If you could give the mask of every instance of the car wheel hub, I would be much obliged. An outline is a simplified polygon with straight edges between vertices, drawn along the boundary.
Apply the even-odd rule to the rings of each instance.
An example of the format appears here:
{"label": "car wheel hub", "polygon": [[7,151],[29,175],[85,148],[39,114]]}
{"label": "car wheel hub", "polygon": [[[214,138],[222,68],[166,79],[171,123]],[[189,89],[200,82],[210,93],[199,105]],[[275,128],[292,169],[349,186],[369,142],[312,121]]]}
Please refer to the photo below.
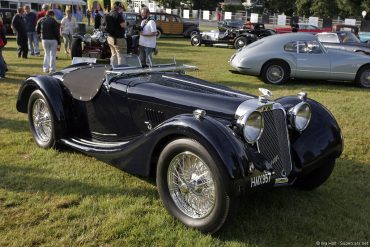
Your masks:
{"label": "car wheel hub", "polygon": [[49,110],[44,100],[42,99],[38,99],[34,102],[32,110],[33,125],[34,123],[35,132],[38,138],[44,142],[48,142],[51,139],[52,131],[51,121],[50,114]]}
{"label": "car wheel hub", "polygon": [[189,152],[184,152],[175,156],[170,163],[167,174],[169,192],[175,204],[183,213],[192,218],[203,218],[209,215],[212,211],[215,205],[215,190],[214,181],[210,170],[204,161],[193,153]]}
{"label": "car wheel hub", "polygon": [[238,46],[241,47],[245,46],[245,42],[241,40],[238,41]]}
{"label": "car wheel hub", "polygon": [[370,86],[370,70],[368,70],[364,72],[361,77],[361,82],[363,85]]}
{"label": "car wheel hub", "polygon": [[284,72],[282,68],[279,66],[275,65],[270,67],[269,68],[267,72],[267,77],[269,81],[273,83],[277,83],[281,81],[282,80],[284,76]]}

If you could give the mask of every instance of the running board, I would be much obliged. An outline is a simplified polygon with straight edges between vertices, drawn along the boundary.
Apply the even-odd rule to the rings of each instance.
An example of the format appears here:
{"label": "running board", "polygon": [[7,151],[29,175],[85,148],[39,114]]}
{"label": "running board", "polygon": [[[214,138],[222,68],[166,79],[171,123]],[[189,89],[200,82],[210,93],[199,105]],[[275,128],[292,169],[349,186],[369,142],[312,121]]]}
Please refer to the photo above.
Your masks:
{"label": "running board", "polygon": [[69,138],[67,139],[62,139],[59,141],[63,144],[73,148],[82,152],[100,154],[98,153],[103,154],[114,153],[121,150],[125,148],[129,142],[130,141],[124,142],[105,142],[95,141],[78,138]]}

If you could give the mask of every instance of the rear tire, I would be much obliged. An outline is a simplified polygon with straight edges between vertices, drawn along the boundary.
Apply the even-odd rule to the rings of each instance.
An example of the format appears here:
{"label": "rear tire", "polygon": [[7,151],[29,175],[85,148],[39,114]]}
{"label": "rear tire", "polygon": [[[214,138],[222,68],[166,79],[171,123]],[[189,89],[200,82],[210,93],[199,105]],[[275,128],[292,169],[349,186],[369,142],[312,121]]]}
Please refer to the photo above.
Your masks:
{"label": "rear tire", "polygon": [[82,40],[78,38],[77,39],[73,39],[71,47],[71,54],[72,58],[75,57],[82,57]]}
{"label": "rear tire", "polygon": [[199,35],[195,35],[191,36],[191,45],[194,46],[200,46],[201,44],[201,36]]}
{"label": "rear tire", "polygon": [[332,158],[331,158],[321,162],[318,168],[317,168],[307,175],[306,175],[302,177],[298,177],[294,184],[295,187],[302,190],[312,190],[322,185],[330,176],[335,166],[335,162],[336,160]]}
{"label": "rear tire", "polygon": [[268,84],[273,84],[278,85],[282,84],[286,82],[290,76],[290,69],[288,64],[282,61],[271,61],[267,63],[263,66],[263,68],[261,74],[263,81]]}
{"label": "rear tire", "polygon": [[356,76],[355,82],[356,84],[357,85],[364,88],[370,88],[370,65],[365,65],[367,66],[362,67],[358,72]]}
{"label": "rear tire", "polygon": [[183,138],[172,141],[165,147],[161,153],[158,161],[156,182],[158,187],[159,194],[167,210],[176,218],[187,226],[195,228],[206,233],[211,233],[215,232],[221,228],[229,214],[229,210],[233,200],[228,195],[225,188],[226,178],[225,180],[226,173],[216,164],[220,164],[215,159],[216,156],[208,152],[201,144],[194,140]]}

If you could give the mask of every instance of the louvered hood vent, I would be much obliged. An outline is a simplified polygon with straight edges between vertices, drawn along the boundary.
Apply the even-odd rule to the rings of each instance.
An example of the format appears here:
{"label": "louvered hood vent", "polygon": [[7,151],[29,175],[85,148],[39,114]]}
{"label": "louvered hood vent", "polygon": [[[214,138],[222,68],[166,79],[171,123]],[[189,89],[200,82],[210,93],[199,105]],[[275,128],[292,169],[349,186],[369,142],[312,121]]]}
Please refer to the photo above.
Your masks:
{"label": "louvered hood vent", "polygon": [[158,110],[154,110],[149,108],[145,108],[145,111],[147,119],[149,120],[153,127],[157,126],[159,124],[165,121],[165,117],[164,113]]}

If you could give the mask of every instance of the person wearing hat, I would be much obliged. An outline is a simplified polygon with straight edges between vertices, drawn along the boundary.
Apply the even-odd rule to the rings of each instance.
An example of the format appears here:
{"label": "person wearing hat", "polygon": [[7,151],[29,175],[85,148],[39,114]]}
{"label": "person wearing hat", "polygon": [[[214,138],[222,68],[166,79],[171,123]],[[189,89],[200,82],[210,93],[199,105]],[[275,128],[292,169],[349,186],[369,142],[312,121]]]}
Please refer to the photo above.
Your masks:
{"label": "person wearing hat", "polygon": [[123,17],[122,13],[124,8],[121,2],[117,1],[113,5],[113,9],[106,17],[106,30],[109,34],[108,39],[108,43],[110,47],[111,53],[111,63],[113,67],[117,66],[117,65],[125,63],[125,59],[124,54],[127,54],[127,44],[125,38],[125,34],[126,22]]}

